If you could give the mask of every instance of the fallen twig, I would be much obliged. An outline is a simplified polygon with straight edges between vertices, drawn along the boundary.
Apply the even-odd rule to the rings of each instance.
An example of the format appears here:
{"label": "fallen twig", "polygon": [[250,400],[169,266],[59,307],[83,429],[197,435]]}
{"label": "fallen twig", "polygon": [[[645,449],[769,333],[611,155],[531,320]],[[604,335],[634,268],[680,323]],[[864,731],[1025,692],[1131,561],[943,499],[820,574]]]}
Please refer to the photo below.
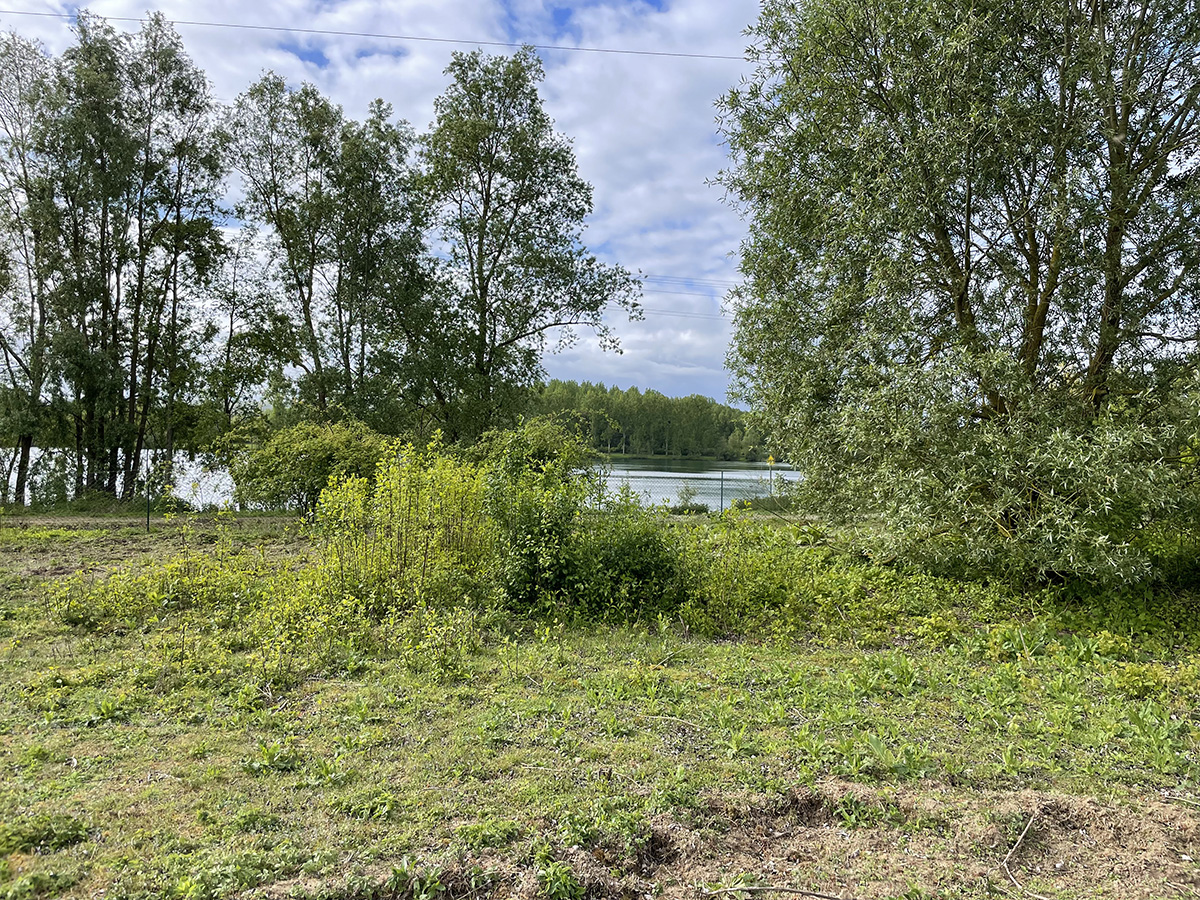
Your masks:
{"label": "fallen twig", "polygon": [[1047,900],[1047,898],[1041,896],[1030,892],[1019,883],[1009,868],[1009,861],[1021,845],[1026,835],[1037,816],[1037,810],[1031,816],[1016,842],[1006,856],[1002,864],[1004,870],[1008,877],[1017,889],[1035,900]]}
{"label": "fallen twig", "polygon": [[702,890],[701,893],[706,896],[712,896],[735,893],[779,893],[796,895],[825,900],[853,900],[853,898],[843,898],[821,893],[794,888],[754,885],[724,888],[712,890]]}
{"label": "fallen twig", "polygon": [[652,663],[650,667],[665,667],[667,663],[682,653],[685,648],[679,648],[661,659],[656,663]]}

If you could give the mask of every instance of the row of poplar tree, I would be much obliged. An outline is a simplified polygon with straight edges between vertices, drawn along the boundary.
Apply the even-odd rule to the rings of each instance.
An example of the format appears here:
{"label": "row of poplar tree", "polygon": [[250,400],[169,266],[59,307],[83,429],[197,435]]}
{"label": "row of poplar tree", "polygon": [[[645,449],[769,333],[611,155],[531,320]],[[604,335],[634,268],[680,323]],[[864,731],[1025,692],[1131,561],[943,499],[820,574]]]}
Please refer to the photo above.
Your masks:
{"label": "row of poplar tree", "polygon": [[79,16],[73,45],[57,57],[16,34],[0,38],[0,444],[6,446],[0,502],[26,502],[35,466],[56,466],[75,497],[92,491],[130,498],[141,488],[149,449],[171,458],[176,450],[201,448],[264,405],[355,417],[386,433],[439,427],[453,439],[467,439],[506,418],[540,375],[546,341],[571,340],[573,327],[594,331],[606,347],[616,343],[601,317],[611,303],[636,316],[640,285],[625,269],[599,263],[581,243],[583,220],[591,211],[591,187],[579,177],[568,139],[556,132],[537,95],[543,68],[530,48],[507,57],[455,53],[429,131],[420,137],[380,99],[356,122],[309,83],[296,88],[268,72],[229,105],[221,105],[168,22],[154,14],[134,33],[118,32],[99,17]]}

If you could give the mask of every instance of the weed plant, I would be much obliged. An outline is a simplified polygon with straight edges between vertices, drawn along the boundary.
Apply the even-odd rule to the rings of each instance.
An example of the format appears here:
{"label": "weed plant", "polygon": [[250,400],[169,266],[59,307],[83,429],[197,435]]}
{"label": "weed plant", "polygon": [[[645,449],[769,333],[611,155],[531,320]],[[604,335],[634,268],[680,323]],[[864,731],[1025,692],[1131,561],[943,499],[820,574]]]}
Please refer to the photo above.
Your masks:
{"label": "weed plant", "polygon": [[[920,790],[1059,790],[1127,798],[1200,788],[1200,637],[1187,594],[1171,591],[1095,594],[1067,587],[1028,592],[877,567],[814,544],[813,530],[739,513],[680,520],[599,491],[538,427],[501,439],[474,461],[437,447],[393,448],[372,479],[340,478],[325,489],[302,550],[282,551],[223,523],[163,533],[157,559],[84,576],[34,579],[37,549],[0,554],[3,575],[29,585],[0,603],[0,896],[231,897],[308,882],[331,896],[448,895],[446,862],[504,857],[528,868],[542,896],[573,900],[588,889],[578,859],[600,860],[617,878],[640,871],[652,854],[656,823],[671,820],[711,835],[729,828],[738,804],[769,808],[798,787],[838,778],[870,786],[830,807],[831,820],[848,829],[947,832],[946,853],[958,844],[946,817],[893,803],[894,792]],[[88,554],[129,537],[81,534],[76,550]],[[471,884],[491,892],[498,876],[472,869]],[[40,550],[72,546],[64,535],[46,534]]]}

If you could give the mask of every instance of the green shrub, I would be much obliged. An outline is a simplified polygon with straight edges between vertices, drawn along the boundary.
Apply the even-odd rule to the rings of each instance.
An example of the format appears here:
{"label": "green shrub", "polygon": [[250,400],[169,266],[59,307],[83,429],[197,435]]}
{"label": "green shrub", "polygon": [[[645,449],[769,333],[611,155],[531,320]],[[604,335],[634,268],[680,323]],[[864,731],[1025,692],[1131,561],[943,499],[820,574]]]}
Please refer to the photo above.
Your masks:
{"label": "green shrub", "polygon": [[812,527],[757,520],[731,510],[714,523],[677,529],[688,594],[680,614],[689,628],[706,635],[758,633],[783,638],[805,637],[829,642],[852,641],[864,646],[881,646],[901,636],[940,646],[954,642],[965,629],[970,618],[1009,615],[1017,610],[1016,594],[1004,586],[979,584],[920,574],[907,574],[812,546]]}
{"label": "green shrub", "polygon": [[314,508],[322,491],[334,479],[354,476],[370,478],[387,447],[387,439],[353,419],[330,424],[303,423],[274,433],[261,447],[234,453],[229,469],[235,484],[235,499],[242,505],[257,509],[288,509],[309,511]]}
{"label": "green shrub", "polygon": [[572,585],[571,542],[588,499],[598,497],[603,484],[590,466],[594,456],[579,437],[554,420],[536,419],[511,432],[489,435],[486,442],[488,478],[487,509],[501,533],[501,579],[510,605],[520,610],[549,610],[563,604]]}
{"label": "green shrub", "polygon": [[626,620],[673,610],[682,600],[681,566],[662,511],[644,509],[632,494],[606,495],[601,474],[591,464],[595,457],[579,437],[553,420],[538,419],[513,432],[490,438],[487,510],[496,521],[502,538],[500,546],[502,582],[510,604],[521,611],[559,612],[610,620]]}
{"label": "green shrub", "polygon": [[605,499],[598,510],[590,510],[578,520],[567,549],[569,570],[568,596],[573,609],[591,618],[628,620],[672,612],[683,601],[685,586],[681,559],[662,509],[643,509],[631,493]]}
{"label": "green shrub", "polygon": [[436,440],[423,449],[393,444],[376,468],[373,481],[360,477],[336,478],[322,494],[315,514],[316,532],[322,544],[322,557],[314,572],[321,593],[362,602],[370,615],[378,620],[394,609],[407,609],[419,604],[440,605],[481,604],[492,595],[495,576],[496,530],[484,511],[485,480],[479,467],[450,458]]}
{"label": "green shrub", "polygon": [[768,526],[730,511],[710,526],[682,530],[682,565],[689,578],[689,596],[683,612],[685,622],[694,630],[709,635],[745,631],[766,623],[766,619],[777,619],[801,584],[802,559],[787,529]]}

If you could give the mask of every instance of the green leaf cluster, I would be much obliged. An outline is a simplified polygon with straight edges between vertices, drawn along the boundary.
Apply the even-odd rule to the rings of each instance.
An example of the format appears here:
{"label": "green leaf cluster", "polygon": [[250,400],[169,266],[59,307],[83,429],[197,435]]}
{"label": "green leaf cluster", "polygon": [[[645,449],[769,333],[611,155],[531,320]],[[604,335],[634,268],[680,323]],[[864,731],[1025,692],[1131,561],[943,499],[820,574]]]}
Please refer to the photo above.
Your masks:
{"label": "green leaf cluster", "polygon": [[272,433],[257,447],[236,452],[229,468],[235,484],[235,500],[251,509],[289,509],[309,512],[315,508],[323,490],[334,480],[350,477],[371,477],[383,453],[388,439],[353,419],[330,423],[304,422]]}
{"label": "green leaf cluster", "polygon": [[1138,540],[1149,530],[1195,530],[1198,509],[1194,475],[1200,323],[1200,166],[1194,151],[1200,138],[1200,23],[1183,0],[1082,6],[1061,0],[1028,3],[873,0],[770,1],[750,32],[756,73],[720,103],[733,163],[720,179],[749,219],[731,365],[766,434],[806,476],[800,494],[811,512],[851,525],[868,553],[934,568],[1023,581],[1083,580],[1115,584],[1158,574]]}

